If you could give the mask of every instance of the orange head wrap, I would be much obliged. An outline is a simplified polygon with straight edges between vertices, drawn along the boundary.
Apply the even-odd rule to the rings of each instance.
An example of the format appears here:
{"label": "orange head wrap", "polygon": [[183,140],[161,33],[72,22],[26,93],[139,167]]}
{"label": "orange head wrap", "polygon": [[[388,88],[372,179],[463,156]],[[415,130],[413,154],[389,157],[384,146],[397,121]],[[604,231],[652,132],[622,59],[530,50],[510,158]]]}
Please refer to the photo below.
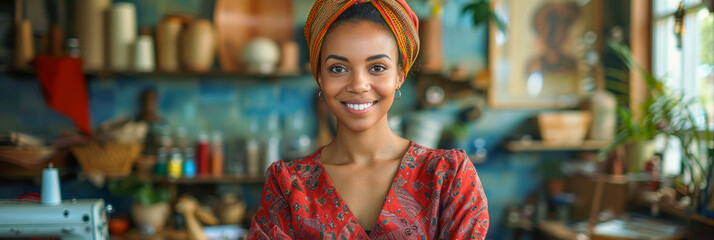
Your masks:
{"label": "orange head wrap", "polygon": [[415,61],[419,50],[418,23],[418,18],[404,0],[317,0],[314,4],[309,14],[304,31],[310,54],[310,60],[313,74],[316,80],[318,76],[318,59],[323,40],[329,28],[342,13],[356,3],[371,3],[379,11],[392,32],[396,38],[396,42],[403,58],[405,77]]}

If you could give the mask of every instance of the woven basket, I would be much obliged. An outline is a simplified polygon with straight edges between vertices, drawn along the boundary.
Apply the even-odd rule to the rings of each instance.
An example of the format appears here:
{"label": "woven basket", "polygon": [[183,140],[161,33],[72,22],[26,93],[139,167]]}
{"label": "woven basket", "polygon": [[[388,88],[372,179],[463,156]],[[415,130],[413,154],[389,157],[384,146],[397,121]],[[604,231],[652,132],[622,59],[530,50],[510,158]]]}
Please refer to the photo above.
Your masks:
{"label": "woven basket", "polygon": [[71,151],[77,159],[84,171],[88,173],[101,173],[110,176],[125,176],[130,174],[133,163],[139,155],[142,149],[142,144],[138,143],[127,143],[105,142],[100,143],[96,142],[92,142],[87,144],[72,146]]}

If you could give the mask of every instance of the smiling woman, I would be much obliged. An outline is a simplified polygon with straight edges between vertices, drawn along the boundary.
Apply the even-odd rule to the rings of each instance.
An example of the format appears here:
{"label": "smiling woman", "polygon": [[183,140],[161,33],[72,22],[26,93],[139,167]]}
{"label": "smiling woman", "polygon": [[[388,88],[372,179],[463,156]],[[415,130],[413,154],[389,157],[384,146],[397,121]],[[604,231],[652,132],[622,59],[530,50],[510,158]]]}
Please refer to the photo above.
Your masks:
{"label": "smiling woman", "polygon": [[263,196],[257,213],[253,218],[248,239],[484,239],[489,225],[486,199],[480,181],[472,163],[461,150],[429,149],[394,134],[388,127],[387,114],[393,102],[401,96],[400,89],[419,51],[418,20],[404,0],[318,0],[311,11],[305,28],[314,76],[320,88],[320,96],[337,118],[337,133],[334,140],[307,157],[289,162],[276,162],[267,170]]}

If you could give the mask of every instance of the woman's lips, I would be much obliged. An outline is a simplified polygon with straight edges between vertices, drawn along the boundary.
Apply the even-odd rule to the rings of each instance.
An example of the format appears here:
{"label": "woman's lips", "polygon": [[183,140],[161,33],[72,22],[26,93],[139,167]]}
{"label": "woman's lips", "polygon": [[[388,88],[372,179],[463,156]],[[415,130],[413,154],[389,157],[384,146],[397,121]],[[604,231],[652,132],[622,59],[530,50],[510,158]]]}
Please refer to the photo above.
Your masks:
{"label": "woman's lips", "polygon": [[353,114],[357,115],[361,115],[366,113],[373,109],[375,104],[377,104],[377,101],[370,102],[366,102],[362,101],[361,103],[358,101],[345,101],[347,102],[342,102],[343,105],[347,111]]}

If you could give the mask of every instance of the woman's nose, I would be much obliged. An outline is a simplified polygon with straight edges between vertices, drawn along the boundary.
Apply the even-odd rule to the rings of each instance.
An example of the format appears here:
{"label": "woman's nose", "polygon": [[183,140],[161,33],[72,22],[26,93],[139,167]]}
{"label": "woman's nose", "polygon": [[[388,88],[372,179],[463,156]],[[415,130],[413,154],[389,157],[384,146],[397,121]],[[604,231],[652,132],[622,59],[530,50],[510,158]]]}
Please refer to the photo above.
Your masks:
{"label": "woman's nose", "polygon": [[357,71],[352,75],[349,83],[347,87],[347,90],[351,92],[360,93],[368,91],[370,88],[369,76],[366,75],[368,74],[360,71]]}

